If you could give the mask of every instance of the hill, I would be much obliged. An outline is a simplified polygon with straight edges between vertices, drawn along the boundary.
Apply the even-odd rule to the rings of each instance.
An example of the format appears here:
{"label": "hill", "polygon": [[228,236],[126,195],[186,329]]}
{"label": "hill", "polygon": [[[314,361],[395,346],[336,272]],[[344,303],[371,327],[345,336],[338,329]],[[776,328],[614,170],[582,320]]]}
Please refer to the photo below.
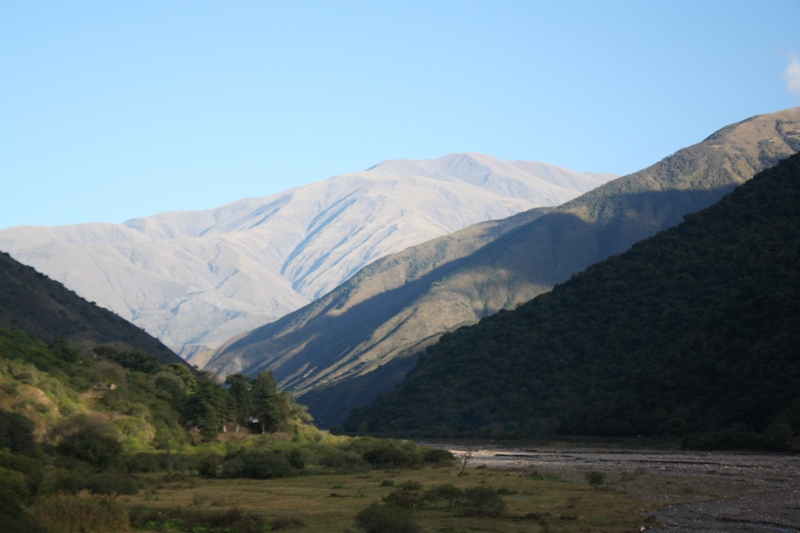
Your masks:
{"label": "hill", "polygon": [[434,436],[519,436],[563,434],[614,436],[689,435],[689,445],[784,448],[800,428],[800,303],[800,155],[794,155],[725,196],[718,204],[686,218],[684,222],[586,270],[513,311],[501,313],[447,335],[429,349],[400,386],[368,407],[352,414],[345,424],[349,430]]}
{"label": "hill", "polygon": [[362,172],[343,175],[267,197],[243,199],[211,210],[163,213],[118,224],[84,224],[56,227],[22,227],[0,230],[0,249],[151,333],[185,358],[218,346],[234,336],[277,319],[325,294],[376,259],[479,222],[506,217],[534,207],[560,204],[611,179],[612,175],[580,173],[542,163],[501,161],[481,154],[454,154],[439,159],[422,161],[389,161]]}
{"label": "hill", "polygon": [[156,355],[162,364],[184,362],[163,344],[137,327],[111,312],[85,300],[73,292],[30,267],[17,262],[7,254],[0,252],[0,328],[22,330],[30,337],[50,344],[58,338],[66,340],[85,354],[91,354],[95,345],[112,345],[122,350],[139,350]]}
{"label": "hill", "polygon": [[217,350],[205,368],[222,375],[240,371],[251,373],[270,367],[283,385],[294,391],[322,426],[341,423],[351,408],[364,405],[394,387],[414,364],[416,355],[443,333],[517,305],[547,291],[588,266],[629,248],[632,244],[680,222],[683,216],[708,206],[759,171],[800,150],[800,111],[793,109],[756,117],[725,127],[698,144],[688,147],[637,173],[614,180],[541,216],[538,211],[525,221],[523,215],[495,225],[499,230],[487,235],[475,227],[478,242],[469,243],[469,231],[456,237],[463,253],[444,265],[439,248],[449,245],[435,241],[376,263],[316,302],[276,322],[234,339]]}

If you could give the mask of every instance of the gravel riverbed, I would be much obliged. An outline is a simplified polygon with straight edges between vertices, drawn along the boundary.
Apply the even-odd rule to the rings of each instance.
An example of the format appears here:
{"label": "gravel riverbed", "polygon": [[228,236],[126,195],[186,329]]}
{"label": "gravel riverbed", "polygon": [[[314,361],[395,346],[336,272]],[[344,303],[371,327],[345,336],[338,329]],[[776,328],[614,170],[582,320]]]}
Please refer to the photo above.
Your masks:
{"label": "gravel riverbed", "polygon": [[605,474],[607,490],[616,490],[643,502],[643,512],[651,517],[647,531],[663,533],[682,532],[725,532],[800,533],[800,457],[792,455],[678,451],[618,450],[583,448],[508,448],[483,445],[475,446],[437,444],[461,457],[471,453],[468,469],[478,467],[533,470],[571,482],[585,482],[585,472],[594,471]]}

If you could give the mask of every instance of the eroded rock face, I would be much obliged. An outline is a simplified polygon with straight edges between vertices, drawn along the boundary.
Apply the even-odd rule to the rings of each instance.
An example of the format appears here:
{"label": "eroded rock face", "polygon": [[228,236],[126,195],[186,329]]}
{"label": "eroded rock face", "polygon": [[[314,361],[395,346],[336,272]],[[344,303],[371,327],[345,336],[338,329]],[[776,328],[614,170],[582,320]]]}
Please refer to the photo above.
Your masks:
{"label": "eroded rock face", "polygon": [[232,337],[275,320],[325,294],[376,259],[484,220],[500,219],[537,206],[560,204],[615,177],[607,174],[578,173],[550,165],[530,162],[506,162],[478,154],[455,154],[431,161],[388,161],[366,171],[336,177],[265,198],[244,199],[209,211],[164,213],[119,224],[85,224],[55,227],[18,227],[0,231],[0,249],[87,298],[133,322],[187,358],[215,347]]}

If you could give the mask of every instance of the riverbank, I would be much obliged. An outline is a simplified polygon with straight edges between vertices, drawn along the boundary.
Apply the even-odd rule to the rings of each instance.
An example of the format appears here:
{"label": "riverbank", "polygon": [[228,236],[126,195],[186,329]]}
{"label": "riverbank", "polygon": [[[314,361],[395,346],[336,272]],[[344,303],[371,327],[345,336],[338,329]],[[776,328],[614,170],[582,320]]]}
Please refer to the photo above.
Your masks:
{"label": "riverbank", "polygon": [[800,457],[793,455],[713,452],[595,449],[591,448],[523,447],[506,447],[491,445],[439,444],[435,445],[451,451],[463,460],[469,454],[468,468],[486,468],[535,470],[545,476],[557,476],[565,481],[584,482],[587,472],[602,473],[605,488],[619,491],[628,497],[649,503],[647,513],[659,522],[650,530],[665,533],[697,531],[800,533]]}

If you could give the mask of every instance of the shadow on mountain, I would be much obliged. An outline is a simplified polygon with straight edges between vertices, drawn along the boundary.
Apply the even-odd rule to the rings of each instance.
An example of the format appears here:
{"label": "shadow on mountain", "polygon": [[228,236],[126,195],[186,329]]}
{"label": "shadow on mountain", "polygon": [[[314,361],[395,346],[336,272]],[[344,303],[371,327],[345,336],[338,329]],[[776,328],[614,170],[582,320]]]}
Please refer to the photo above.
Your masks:
{"label": "shadow on mountain", "polygon": [[[732,186],[709,190],[665,190],[611,195],[605,198],[604,209],[620,212],[606,222],[589,222],[571,212],[553,212],[507,233],[467,257],[454,260],[411,282],[376,295],[343,311],[353,289],[346,284],[332,293],[330,297],[294,313],[274,323],[265,326],[226,347],[225,353],[241,349],[244,357],[259,362],[242,370],[251,375],[270,368],[285,388],[292,390],[302,383],[314,383],[300,394],[299,401],[305,404],[321,426],[341,423],[351,408],[363,406],[392,389],[413,366],[418,354],[442,334],[497,312],[503,305],[488,306],[477,314],[474,321],[454,324],[435,335],[417,339],[392,353],[384,362],[359,361],[358,356],[389,337],[401,326],[412,319],[422,298],[443,287],[465,300],[474,290],[487,302],[498,292],[517,293],[526,289],[533,296],[543,293],[593,264],[626,250],[634,243],[681,222],[684,215],[711,205],[731,190]],[[402,312],[409,314],[397,327],[376,338],[375,331]]]}

